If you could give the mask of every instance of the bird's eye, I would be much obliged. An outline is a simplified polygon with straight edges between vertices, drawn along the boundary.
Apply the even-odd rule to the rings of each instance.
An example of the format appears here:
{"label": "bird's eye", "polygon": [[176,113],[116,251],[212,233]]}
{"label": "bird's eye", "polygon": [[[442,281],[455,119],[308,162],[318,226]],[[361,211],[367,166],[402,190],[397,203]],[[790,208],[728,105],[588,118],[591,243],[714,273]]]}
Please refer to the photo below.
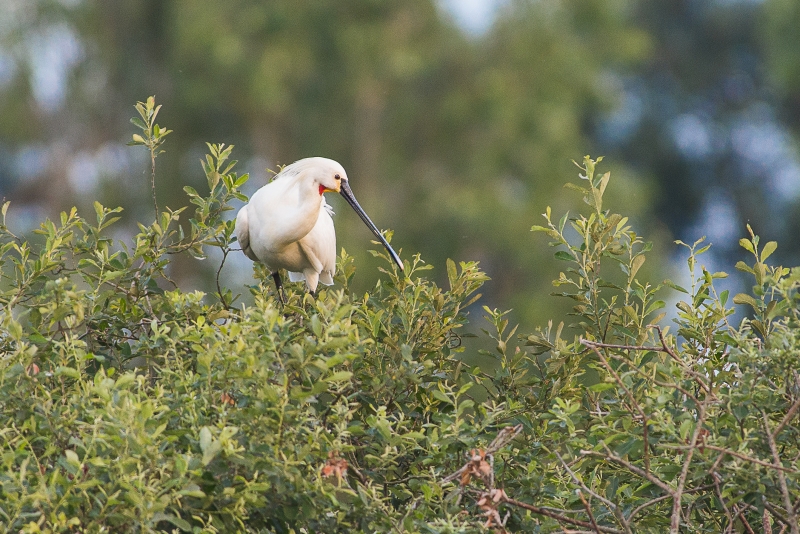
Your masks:
{"label": "bird's eye", "polygon": [[341,178],[342,177],[338,174],[336,174],[334,178],[337,180],[340,180]]}

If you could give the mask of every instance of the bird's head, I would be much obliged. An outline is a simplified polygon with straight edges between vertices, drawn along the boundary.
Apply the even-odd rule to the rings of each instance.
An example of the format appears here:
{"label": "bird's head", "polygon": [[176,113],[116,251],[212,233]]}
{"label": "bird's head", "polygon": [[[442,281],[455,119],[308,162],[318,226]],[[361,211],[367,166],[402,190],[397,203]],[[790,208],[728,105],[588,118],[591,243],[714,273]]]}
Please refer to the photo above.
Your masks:
{"label": "bird's head", "polygon": [[325,158],[315,157],[301,160],[290,167],[298,166],[297,172],[308,174],[306,176],[311,178],[313,187],[318,191],[320,196],[326,192],[335,192],[340,194],[353,209],[386,249],[402,272],[404,266],[402,261],[377,228],[357,201],[349,185],[349,181],[345,170],[338,162]]}
{"label": "bird's head", "polygon": [[316,157],[318,158],[308,158],[308,166],[306,171],[312,179],[314,187],[321,195],[326,192],[333,192],[340,193],[342,188],[342,184],[348,180],[347,175],[343,167],[336,161],[325,158]]}

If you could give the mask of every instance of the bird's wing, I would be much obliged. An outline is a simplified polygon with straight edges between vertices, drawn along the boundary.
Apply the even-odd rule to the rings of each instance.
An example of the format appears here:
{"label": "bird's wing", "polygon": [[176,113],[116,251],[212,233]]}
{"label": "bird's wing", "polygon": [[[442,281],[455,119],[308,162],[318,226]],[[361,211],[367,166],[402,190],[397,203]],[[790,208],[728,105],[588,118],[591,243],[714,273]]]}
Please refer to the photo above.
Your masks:
{"label": "bird's wing", "polygon": [[245,255],[253,261],[258,261],[258,259],[255,255],[251,247],[247,211],[247,206],[245,206],[238,211],[235,228],[237,239]]}

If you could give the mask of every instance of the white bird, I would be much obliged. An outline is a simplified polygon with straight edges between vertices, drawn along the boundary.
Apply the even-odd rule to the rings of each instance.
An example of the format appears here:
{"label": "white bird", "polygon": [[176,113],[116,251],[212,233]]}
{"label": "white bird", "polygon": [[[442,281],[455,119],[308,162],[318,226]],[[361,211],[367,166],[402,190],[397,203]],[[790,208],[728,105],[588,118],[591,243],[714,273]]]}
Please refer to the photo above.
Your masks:
{"label": "white bird", "polygon": [[313,295],[319,282],[332,286],[336,262],[336,237],[332,218],[333,210],[325,201],[323,194],[328,191],[340,193],[384,246],[399,268],[403,271],[403,263],[358,203],[351,191],[345,169],[337,162],[326,158],[314,157],[300,160],[283,168],[272,181],[255,192],[248,203],[238,212],[235,229],[237,238],[245,255],[252,260],[262,262],[271,272],[281,299],[285,302],[279,270],[286,269],[292,282],[304,280]]}

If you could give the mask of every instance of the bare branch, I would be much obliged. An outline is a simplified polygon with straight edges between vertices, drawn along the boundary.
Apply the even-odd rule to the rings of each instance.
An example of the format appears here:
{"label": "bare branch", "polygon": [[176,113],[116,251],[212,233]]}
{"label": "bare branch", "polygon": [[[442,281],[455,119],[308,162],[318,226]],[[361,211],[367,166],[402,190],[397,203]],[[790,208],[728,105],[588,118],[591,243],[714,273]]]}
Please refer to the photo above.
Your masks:
{"label": "bare branch", "polygon": [[[784,472],[780,469],[777,469],[777,474],[788,518],[788,523],[791,529],[791,534],[800,534],[800,528],[798,525],[797,517],[794,511]],[[782,467],[780,456],[772,433],[770,429],[769,420],[766,412],[762,409],[762,415],[766,434],[773,458],[774,462],[774,467]]]}
{"label": "bare branch", "polygon": [[706,403],[701,403],[698,407],[698,417],[690,443],[690,447],[686,452],[682,468],[677,487],[673,496],[673,505],[670,530],[670,534],[678,534],[680,527],[682,495],[692,458],[697,445],[698,439],[703,428],[706,416]]}
{"label": "bare branch", "polygon": [[706,393],[712,394],[711,390],[704,378],[703,375],[690,368],[686,363],[681,360],[671,347],[667,343],[660,326],[656,325],[648,325],[648,327],[655,328],[658,332],[662,347],[637,346],[633,345],[620,345],[608,344],[584,340],[580,341],[587,346],[593,345],[598,347],[613,348],[624,350],[648,351],[657,352],[662,352],[667,354],[677,363],[681,366],[688,375],[692,376],[695,380]]}
{"label": "bare branch", "polygon": [[657,503],[671,498],[672,494],[667,494],[650,500],[642,504],[636,508],[630,513],[628,517],[628,521],[632,521],[635,516],[641,511],[650,506]]}
{"label": "bare branch", "polygon": [[[590,522],[574,519],[554,512],[546,508],[538,507],[507,497],[502,498],[502,502],[519,507],[537,514],[549,517],[561,522],[585,528],[595,528]],[[612,534],[624,534],[624,531],[609,527],[597,525],[596,532]]]}
{"label": "bare branch", "polygon": [[[672,494],[666,494],[650,500],[642,504],[633,510],[628,516],[627,521],[632,522],[634,517],[644,509],[657,503],[671,498]],[[705,491],[712,488],[714,484],[709,484],[685,490],[683,494],[691,494]]]}
{"label": "bare branch", "polygon": [[580,480],[558,452],[554,452],[556,456],[570,476],[575,484],[579,485],[586,492],[606,505],[618,519],[622,525],[626,533],[632,534],[629,523],[624,517],[616,504],[605,498],[587,486],[584,482]]}
{"label": "bare branch", "polygon": [[591,507],[586,499],[583,495],[583,492],[579,489],[577,493],[589,517],[591,525],[595,532],[599,533],[601,532],[599,528],[592,512]]}
{"label": "bare branch", "polygon": [[800,408],[800,398],[799,396],[787,412],[784,418],[781,422],[772,433],[772,440],[777,439],[778,435],[782,430],[789,422],[795,414]]}
{"label": "bare branch", "polygon": [[637,411],[642,422],[644,448],[644,457],[645,471],[650,472],[649,444],[648,439],[648,430],[647,417],[640,405],[636,400],[632,393],[626,386],[617,372],[612,367],[599,349],[597,344],[581,339],[581,343],[592,349],[606,368],[613,376],[620,387],[624,390],[633,406]]}
{"label": "bare branch", "polygon": [[618,464],[624,467],[630,471],[649,481],[671,495],[674,495],[674,489],[657,477],[649,473],[614,454],[609,452],[605,454],[599,452],[587,450],[581,450],[580,453],[585,456],[595,456],[600,457]]}
{"label": "bare branch", "polygon": [[[796,470],[779,465],[776,465],[729,449],[705,443],[703,447],[707,449],[719,452],[733,456],[742,460],[750,462],[766,467],[795,474],[800,473]],[[665,444],[658,444],[659,447],[671,449],[684,450],[691,448],[691,446],[686,445],[676,446]]]}

